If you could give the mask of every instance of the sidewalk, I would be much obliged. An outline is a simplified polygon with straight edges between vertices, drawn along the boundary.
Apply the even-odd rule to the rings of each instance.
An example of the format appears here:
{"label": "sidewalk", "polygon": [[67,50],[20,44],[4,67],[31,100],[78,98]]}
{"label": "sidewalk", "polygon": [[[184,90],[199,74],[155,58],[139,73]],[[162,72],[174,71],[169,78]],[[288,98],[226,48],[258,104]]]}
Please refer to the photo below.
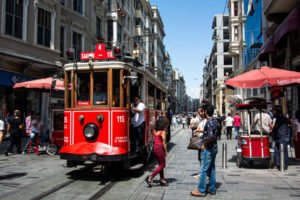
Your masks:
{"label": "sidewalk", "polygon": [[[229,140],[225,139],[225,134],[222,139],[218,141],[219,150],[216,161],[217,181],[217,195],[207,195],[204,199],[229,199],[233,200],[246,199],[282,199],[286,200],[293,199],[299,199],[300,195],[300,163],[292,162],[287,171],[281,172],[277,170],[267,169],[260,165],[255,166],[251,168],[238,168],[235,162],[236,160],[235,139]],[[115,189],[108,194],[102,199],[111,199],[115,197],[118,199],[125,199],[136,200],[145,199],[149,200],[166,199],[174,200],[191,199],[197,199],[197,197],[192,197],[190,194],[191,191],[197,189],[198,180],[193,177],[199,170],[199,162],[197,156],[197,151],[191,150],[187,150],[187,145],[191,134],[188,129],[182,129],[177,126],[172,133],[172,138],[169,147],[170,151],[167,160],[166,176],[170,184],[168,187],[161,187],[159,184],[159,176],[155,177],[153,188],[149,188],[143,180],[154,170],[154,166],[140,177],[135,180],[133,185],[129,186],[124,183],[118,183]],[[222,169],[222,143],[227,142],[227,156],[228,160],[226,169]]]}

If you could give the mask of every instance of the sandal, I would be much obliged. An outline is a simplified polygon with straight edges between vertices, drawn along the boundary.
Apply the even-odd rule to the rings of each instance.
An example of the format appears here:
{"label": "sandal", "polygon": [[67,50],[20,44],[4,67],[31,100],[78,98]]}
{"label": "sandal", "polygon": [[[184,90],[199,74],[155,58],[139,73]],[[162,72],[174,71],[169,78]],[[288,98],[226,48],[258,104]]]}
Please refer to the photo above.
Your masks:
{"label": "sandal", "polygon": [[163,186],[169,186],[169,184],[166,179],[161,179],[160,181],[160,185]]}
{"label": "sandal", "polygon": [[152,177],[150,175],[146,177],[145,182],[149,185],[147,186],[152,187]]}

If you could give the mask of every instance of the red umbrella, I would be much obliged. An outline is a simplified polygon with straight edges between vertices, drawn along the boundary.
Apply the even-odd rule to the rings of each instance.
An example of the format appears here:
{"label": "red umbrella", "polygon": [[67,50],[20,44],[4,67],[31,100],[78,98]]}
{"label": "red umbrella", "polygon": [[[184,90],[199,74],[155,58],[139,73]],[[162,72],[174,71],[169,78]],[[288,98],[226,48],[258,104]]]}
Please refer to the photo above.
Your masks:
{"label": "red umbrella", "polygon": [[266,86],[279,86],[290,85],[300,83],[300,73],[298,72],[286,70],[264,66],[264,67],[259,68],[242,74],[230,79],[225,81],[225,84],[231,86],[241,88],[260,88]]}
{"label": "red umbrella", "polygon": [[[48,78],[37,79],[35,80],[23,82],[17,83],[12,87],[14,88],[24,88],[41,89],[48,89],[50,90],[52,85],[53,79],[52,77],[48,77]],[[56,79],[56,83],[54,88],[52,89],[57,90],[64,90],[64,82],[58,79]]]}

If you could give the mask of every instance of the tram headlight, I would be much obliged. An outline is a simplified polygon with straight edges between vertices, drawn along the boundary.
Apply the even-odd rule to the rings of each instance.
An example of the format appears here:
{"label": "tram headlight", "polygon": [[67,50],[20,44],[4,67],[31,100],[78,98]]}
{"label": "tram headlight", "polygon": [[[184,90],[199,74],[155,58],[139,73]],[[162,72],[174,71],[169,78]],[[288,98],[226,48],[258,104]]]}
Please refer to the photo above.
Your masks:
{"label": "tram headlight", "polygon": [[88,123],[90,124],[86,124],[83,131],[84,135],[88,140],[92,140],[96,139],[99,133],[99,129],[96,124],[92,123]]}

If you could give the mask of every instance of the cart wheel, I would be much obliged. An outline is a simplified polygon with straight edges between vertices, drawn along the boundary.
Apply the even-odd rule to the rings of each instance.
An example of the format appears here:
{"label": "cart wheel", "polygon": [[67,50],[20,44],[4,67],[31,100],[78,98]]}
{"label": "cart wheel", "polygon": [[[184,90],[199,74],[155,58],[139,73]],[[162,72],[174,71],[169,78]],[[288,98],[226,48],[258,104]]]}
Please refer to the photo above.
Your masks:
{"label": "cart wheel", "polygon": [[58,150],[57,146],[54,144],[49,144],[48,146],[47,144],[46,150],[47,154],[52,156],[56,154]]}
{"label": "cart wheel", "polygon": [[274,166],[274,153],[272,153],[274,152],[270,153],[269,164],[268,162],[268,167],[271,168]]}
{"label": "cart wheel", "polygon": [[236,163],[237,167],[241,168],[242,164],[242,157],[240,152],[237,153]]}

